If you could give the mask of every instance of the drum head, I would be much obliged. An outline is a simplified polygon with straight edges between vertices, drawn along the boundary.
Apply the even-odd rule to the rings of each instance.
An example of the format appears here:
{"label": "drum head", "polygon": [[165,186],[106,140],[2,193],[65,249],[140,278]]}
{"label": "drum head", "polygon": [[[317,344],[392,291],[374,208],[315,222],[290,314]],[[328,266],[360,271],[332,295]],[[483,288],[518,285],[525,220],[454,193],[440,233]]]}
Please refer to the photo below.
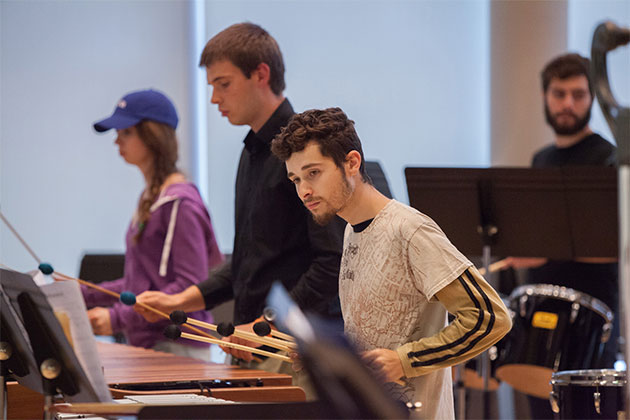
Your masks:
{"label": "drum head", "polygon": [[553,370],[549,368],[526,364],[509,364],[497,368],[496,375],[500,380],[507,383],[518,391],[526,394],[540,398],[547,399],[552,389],[550,382],[552,376]]}
{"label": "drum head", "polygon": [[[476,370],[466,368],[464,371],[464,386],[467,388],[479,390],[484,390],[484,381],[483,377],[478,374]],[[496,391],[499,387],[500,383],[497,379],[490,377],[488,381],[488,391]]]}

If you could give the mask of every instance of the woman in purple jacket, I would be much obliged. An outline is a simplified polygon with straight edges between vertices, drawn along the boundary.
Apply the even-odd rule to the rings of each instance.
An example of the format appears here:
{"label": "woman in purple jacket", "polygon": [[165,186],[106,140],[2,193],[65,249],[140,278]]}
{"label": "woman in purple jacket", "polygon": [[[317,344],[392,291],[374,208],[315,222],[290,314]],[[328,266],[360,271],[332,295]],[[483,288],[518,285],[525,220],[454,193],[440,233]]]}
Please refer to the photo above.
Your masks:
{"label": "woman in purple jacket", "polygon": [[[95,131],[101,132],[116,128],[119,153],[127,163],[137,166],[145,177],[146,187],[140,197],[138,205],[127,231],[124,277],[99,285],[118,293],[129,291],[136,295],[148,290],[157,290],[170,294],[177,293],[207,278],[208,270],[222,261],[223,257],[217,246],[209,215],[195,185],[189,182],[176,166],[178,151],[175,129],[179,120],[174,106],[166,96],[154,89],[129,93],[120,100],[112,116],[94,124]],[[129,344],[209,360],[208,344],[182,339],[172,342],[163,336],[162,331],[169,321],[149,323],[132,308],[99,291],[82,286],[83,296],[89,309],[88,315],[95,334],[107,335],[123,331]],[[193,318],[208,322],[212,322],[210,312],[200,311],[188,315]]]}

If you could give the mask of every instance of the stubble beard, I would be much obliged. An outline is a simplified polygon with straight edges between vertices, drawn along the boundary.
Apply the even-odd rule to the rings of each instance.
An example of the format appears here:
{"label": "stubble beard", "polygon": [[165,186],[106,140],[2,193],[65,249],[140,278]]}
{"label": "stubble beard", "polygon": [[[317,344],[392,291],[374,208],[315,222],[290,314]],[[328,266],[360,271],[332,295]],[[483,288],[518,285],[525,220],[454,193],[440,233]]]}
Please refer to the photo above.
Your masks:
{"label": "stubble beard", "polygon": [[[344,209],[347,202],[352,193],[352,189],[350,185],[345,176],[341,175],[342,182],[340,195],[339,200],[342,204],[334,208],[328,201],[323,201],[329,206],[329,210],[323,213],[319,214],[311,213],[314,220],[318,225],[323,226],[328,225],[337,214]],[[338,197],[333,197],[334,200]]]}

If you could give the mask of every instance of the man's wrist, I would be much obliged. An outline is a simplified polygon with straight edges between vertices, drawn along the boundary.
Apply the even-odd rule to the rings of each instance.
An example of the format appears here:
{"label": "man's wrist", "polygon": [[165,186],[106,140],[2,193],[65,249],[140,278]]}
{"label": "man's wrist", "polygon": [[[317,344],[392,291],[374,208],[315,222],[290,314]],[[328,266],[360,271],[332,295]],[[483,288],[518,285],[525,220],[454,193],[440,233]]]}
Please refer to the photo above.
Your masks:
{"label": "man's wrist", "polygon": [[187,311],[185,307],[185,291],[172,295],[171,304],[171,310],[182,310]]}
{"label": "man's wrist", "polygon": [[200,289],[196,286],[192,286],[177,294],[173,295],[173,299],[174,309],[178,309],[182,310],[186,312],[192,312],[205,309],[205,302],[202,294]]}

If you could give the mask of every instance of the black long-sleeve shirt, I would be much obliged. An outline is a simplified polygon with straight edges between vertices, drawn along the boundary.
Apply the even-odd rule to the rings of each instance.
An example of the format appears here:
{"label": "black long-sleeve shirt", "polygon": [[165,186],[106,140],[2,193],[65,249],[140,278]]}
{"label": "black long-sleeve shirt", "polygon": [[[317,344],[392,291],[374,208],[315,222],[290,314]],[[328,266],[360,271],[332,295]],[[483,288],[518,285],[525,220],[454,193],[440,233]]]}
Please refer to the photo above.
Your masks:
{"label": "black long-sleeve shirt", "polygon": [[233,252],[231,260],[211,275],[209,279],[198,285],[204,297],[207,310],[230,299],[235,298],[234,321],[237,325],[255,320],[262,312],[267,294],[274,280],[281,281],[297,304],[303,309],[325,317],[340,317],[338,298],[338,278],[345,222],[337,217],[326,227],[318,226],[297,195],[294,185],[288,180],[285,165],[271,153],[270,143],[295,112],[286,98],[257,134],[251,131],[246,136],[237,174],[235,196],[235,234]]}

